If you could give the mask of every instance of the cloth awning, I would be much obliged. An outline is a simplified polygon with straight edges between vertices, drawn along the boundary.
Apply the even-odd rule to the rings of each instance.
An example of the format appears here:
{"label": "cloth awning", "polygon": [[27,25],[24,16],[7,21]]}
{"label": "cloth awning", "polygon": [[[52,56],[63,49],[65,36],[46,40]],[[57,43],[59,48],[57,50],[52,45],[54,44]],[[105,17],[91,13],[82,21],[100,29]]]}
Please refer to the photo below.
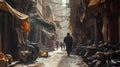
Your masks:
{"label": "cloth awning", "polygon": [[19,19],[24,20],[28,18],[29,16],[22,13],[11,7],[8,3],[4,1],[0,1],[0,10],[8,12],[12,13],[11,14]]}
{"label": "cloth awning", "polygon": [[43,29],[40,30],[43,32],[48,38],[49,36],[49,38],[54,36],[54,34],[47,31]]}
{"label": "cloth awning", "polygon": [[101,3],[105,2],[105,0],[90,0],[88,7],[100,4]]}
{"label": "cloth awning", "polygon": [[50,29],[48,30],[52,29],[55,29],[55,26],[44,21],[43,21],[40,19],[36,17],[31,17],[32,21],[44,27],[45,28]]}

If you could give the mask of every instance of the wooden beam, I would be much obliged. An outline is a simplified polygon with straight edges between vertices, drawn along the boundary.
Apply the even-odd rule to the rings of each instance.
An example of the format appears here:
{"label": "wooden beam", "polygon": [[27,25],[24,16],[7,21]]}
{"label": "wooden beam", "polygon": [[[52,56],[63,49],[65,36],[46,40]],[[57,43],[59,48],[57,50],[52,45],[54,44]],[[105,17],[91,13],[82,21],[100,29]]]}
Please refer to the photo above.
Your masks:
{"label": "wooden beam", "polygon": [[[2,41],[1,36],[1,29],[0,31],[0,53],[2,50],[2,42],[1,39]],[[1,24],[0,26],[1,28]]]}
{"label": "wooden beam", "polygon": [[120,15],[118,19],[119,27],[118,25],[119,29],[119,44],[120,42]]}

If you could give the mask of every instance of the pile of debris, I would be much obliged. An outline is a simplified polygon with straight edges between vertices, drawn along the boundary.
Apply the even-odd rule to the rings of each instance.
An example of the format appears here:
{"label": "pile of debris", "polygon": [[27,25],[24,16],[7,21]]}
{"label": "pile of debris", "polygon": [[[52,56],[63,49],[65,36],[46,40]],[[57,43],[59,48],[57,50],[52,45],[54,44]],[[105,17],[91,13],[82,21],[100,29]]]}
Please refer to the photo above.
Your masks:
{"label": "pile of debris", "polygon": [[12,56],[10,54],[6,54],[6,55],[2,52],[0,52],[0,66],[3,67],[7,67],[9,63],[10,64],[12,61]]}

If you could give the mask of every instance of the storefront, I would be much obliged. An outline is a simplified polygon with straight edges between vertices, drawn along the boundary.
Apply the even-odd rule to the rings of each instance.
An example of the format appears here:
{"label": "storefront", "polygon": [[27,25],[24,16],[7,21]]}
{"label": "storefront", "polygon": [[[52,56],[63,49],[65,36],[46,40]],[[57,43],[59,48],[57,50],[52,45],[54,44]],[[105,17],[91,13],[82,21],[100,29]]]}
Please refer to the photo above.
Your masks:
{"label": "storefront", "polygon": [[25,23],[26,19],[27,21],[29,16],[22,13],[11,7],[8,3],[4,1],[0,1],[0,52],[2,52],[6,54],[9,53],[13,55],[14,55],[14,54],[17,49],[18,44],[19,40],[19,35],[17,33],[16,28],[22,29],[21,28],[20,26],[23,24],[24,21]]}

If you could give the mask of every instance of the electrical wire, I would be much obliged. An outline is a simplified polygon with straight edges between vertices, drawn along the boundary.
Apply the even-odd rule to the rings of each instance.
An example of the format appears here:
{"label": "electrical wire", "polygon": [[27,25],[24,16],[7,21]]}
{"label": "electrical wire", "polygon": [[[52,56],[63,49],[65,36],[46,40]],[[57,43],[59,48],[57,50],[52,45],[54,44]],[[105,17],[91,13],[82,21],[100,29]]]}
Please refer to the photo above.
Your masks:
{"label": "electrical wire", "polygon": [[[66,21],[69,16],[65,16],[71,13],[69,12],[67,13],[63,16],[57,15],[53,15],[57,17],[62,17],[63,18],[64,16],[64,19],[59,20],[59,22],[61,22]],[[50,1],[48,2],[52,3],[54,3],[50,5],[52,5],[55,6],[53,4],[55,4],[60,5],[60,4],[63,5],[63,3],[57,3]],[[68,7],[64,7],[66,8],[55,10],[56,11],[61,11],[66,9]],[[39,3],[39,6],[40,4],[43,9],[46,9],[45,6],[42,5],[42,3]],[[42,14],[42,13],[39,14],[43,17]],[[47,11],[48,11],[48,10],[47,9]],[[45,19],[43,19],[43,20],[44,20]]]}
{"label": "electrical wire", "polygon": [[[66,6],[65,8],[56,10],[54,11],[61,11],[67,8]],[[43,9],[47,9],[40,3],[39,3],[42,7]],[[54,5],[53,4],[53,6],[54,6]]]}

